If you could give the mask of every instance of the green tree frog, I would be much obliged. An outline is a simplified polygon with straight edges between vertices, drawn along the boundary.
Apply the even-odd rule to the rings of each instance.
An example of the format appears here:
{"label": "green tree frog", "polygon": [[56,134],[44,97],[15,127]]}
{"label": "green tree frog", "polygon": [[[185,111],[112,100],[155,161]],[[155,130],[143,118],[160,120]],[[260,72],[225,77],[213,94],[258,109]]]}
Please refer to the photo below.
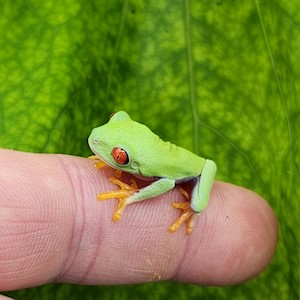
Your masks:
{"label": "green tree frog", "polygon": [[109,122],[99,127],[93,129],[88,139],[89,146],[96,156],[92,157],[99,161],[94,165],[99,168],[103,166],[103,162],[108,165],[117,170],[124,171],[141,178],[151,179],[151,183],[146,187],[139,189],[133,179],[131,186],[114,177],[110,177],[110,181],[120,186],[120,190],[99,194],[97,199],[102,200],[113,198],[118,198],[119,202],[113,217],[114,222],[119,220],[125,207],[130,204],[152,198],[162,194],[172,189],[178,184],[188,181],[194,181],[194,186],[190,196],[184,190],[183,193],[187,201],[180,203],[173,203],[173,207],[182,209],[183,213],[173,225],[169,227],[169,232],[173,232],[177,230],[182,223],[186,222],[186,232],[190,235],[196,217],[206,208],[216,171],[216,164],[211,160],[205,159],[185,149],[168,142],[163,141],[146,126],[137,122],[133,121],[127,113],[123,111],[119,111],[111,116]]}

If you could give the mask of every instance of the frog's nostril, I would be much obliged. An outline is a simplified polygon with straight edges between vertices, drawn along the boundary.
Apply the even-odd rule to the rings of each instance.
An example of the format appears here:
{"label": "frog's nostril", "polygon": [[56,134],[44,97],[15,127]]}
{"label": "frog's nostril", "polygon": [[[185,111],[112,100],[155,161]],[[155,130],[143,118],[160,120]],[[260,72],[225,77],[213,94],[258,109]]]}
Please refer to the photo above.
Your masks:
{"label": "frog's nostril", "polygon": [[98,144],[99,142],[100,141],[96,138],[93,139],[94,144]]}

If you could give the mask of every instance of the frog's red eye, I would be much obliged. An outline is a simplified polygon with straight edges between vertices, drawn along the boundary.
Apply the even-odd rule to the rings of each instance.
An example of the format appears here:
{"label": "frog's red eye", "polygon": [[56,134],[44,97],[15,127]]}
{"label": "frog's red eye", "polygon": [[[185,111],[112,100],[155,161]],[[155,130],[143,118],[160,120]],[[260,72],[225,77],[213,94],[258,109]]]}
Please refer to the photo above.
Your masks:
{"label": "frog's red eye", "polygon": [[119,147],[117,147],[112,150],[112,156],[115,161],[119,164],[124,165],[128,163],[129,162],[129,158],[128,155],[125,150]]}

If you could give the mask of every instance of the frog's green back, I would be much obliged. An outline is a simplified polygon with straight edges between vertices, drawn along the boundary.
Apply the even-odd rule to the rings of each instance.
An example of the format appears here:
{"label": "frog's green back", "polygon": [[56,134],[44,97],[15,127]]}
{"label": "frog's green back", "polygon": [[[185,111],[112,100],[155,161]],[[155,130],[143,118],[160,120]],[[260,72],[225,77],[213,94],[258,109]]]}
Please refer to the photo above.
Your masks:
{"label": "frog's green back", "polygon": [[[191,152],[168,142],[163,141],[146,126],[130,119],[129,115],[124,112],[118,112],[112,117],[108,123],[95,129],[91,134],[92,138],[95,137],[99,140],[97,154],[105,161],[113,167],[120,169],[133,174],[139,174],[146,177],[166,177],[177,180],[181,180],[186,178],[199,176],[202,170],[205,160]],[[111,150],[116,147],[120,147],[126,151],[129,157],[129,163],[126,165],[119,165],[111,158]]]}
{"label": "frog's green back", "polygon": [[[191,177],[195,177],[200,175],[204,165],[205,159],[183,148],[168,142],[163,141],[155,134],[147,128],[150,131],[142,139],[143,144],[148,146],[148,149],[152,149],[149,152],[147,157],[143,158],[142,163],[141,170],[142,176],[144,172],[146,176],[155,176],[166,177],[171,178],[177,180],[183,179]],[[143,152],[143,147],[137,150],[139,151],[139,155],[141,155],[141,149]],[[149,175],[157,173],[159,175]]]}

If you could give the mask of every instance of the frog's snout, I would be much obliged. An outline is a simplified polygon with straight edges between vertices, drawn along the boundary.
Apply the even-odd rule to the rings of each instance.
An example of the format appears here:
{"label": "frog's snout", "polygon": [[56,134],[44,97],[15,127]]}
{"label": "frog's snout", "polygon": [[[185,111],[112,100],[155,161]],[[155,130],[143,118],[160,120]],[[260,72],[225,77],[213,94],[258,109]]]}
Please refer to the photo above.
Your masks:
{"label": "frog's snout", "polygon": [[88,139],[88,143],[91,148],[95,145],[99,144],[99,139],[95,131],[95,129],[93,129]]}

